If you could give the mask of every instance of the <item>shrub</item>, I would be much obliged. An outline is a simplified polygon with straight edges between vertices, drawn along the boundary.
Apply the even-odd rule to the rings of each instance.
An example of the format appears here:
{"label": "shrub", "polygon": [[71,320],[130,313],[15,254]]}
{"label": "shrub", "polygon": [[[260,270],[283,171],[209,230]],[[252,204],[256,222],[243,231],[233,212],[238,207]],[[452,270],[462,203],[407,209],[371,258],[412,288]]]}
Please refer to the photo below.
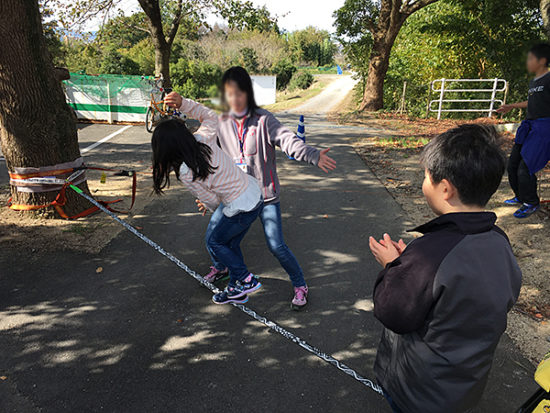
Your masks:
{"label": "shrub", "polygon": [[122,55],[115,49],[107,49],[104,55],[101,63],[100,68],[101,73],[106,74],[115,74],[132,75],[136,75],[140,74],[140,69],[139,64],[130,58]]}
{"label": "shrub", "polygon": [[207,96],[210,97],[215,97],[219,96],[220,90],[218,85],[212,85],[208,88],[207,92]]}
{"label": "shrub", "polygon": [[312,74],[305,71],[301,71],[294,74],[289,84],[289,89],[293,90],[296,89],[307,89],[313,84],[314,78]]}
{"label": "shrub", "polygon": [[272,68],[272,73],[277,76],[277,89],[284,90],[288,85],[293,75],[297,69],[288,58],[283,58],[275,63]]}
{"label": "shrub", "polygon": [[239,64],[244,67],[250,74],[257,74],[259,69],[257,53],[254,49],[249,47],[244,47],[240,51],[241,56]]}
{"label": "shrub", "polygon": [[200,98],[211,97],[213,90],[217,88],[221,80],[222,72],[218,66],[199,60],[187,60],[181,57],[176,63],[170,65],[172,83],[173,89],[185,97],[195,99]]}

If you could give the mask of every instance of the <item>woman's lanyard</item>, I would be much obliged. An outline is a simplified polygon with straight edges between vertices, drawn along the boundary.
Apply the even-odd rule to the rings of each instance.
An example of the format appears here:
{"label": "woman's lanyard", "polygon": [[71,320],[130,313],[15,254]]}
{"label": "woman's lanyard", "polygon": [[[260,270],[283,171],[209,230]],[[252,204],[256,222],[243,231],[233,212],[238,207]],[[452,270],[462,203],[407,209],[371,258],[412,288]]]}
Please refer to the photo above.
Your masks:
{"label": "woman's lanyard", "polygon": [[241,123],[239,126],[237,120],[233,120],[233,125],[238,138],[241,158],[241,162],[244,162],[244,153],[245,141],[248,129],[248,123],[250,118],[248,115]]}

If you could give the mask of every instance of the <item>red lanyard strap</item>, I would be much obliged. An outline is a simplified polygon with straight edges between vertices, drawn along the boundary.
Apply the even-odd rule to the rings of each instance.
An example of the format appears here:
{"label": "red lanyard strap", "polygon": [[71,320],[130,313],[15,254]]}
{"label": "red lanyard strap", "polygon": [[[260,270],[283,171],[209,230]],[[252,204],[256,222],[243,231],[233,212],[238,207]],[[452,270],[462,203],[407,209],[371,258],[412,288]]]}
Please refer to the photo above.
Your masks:
{"label": "red lanyard strap", "polygon": [[238,138],[241,156],[242,158],[244,155],[244,151],[245,141],[248,129],[248,125],[250,117],[246,117],[240,125],[238,125],[237,121],[233,119],[233,125]]}

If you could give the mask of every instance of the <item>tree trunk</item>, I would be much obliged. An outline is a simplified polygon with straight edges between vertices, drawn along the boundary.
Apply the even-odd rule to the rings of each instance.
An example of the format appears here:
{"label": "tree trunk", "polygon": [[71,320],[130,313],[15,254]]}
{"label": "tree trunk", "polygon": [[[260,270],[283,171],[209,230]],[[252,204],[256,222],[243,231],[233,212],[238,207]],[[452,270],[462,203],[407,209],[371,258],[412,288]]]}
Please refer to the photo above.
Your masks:
{"label": "tree trunk", "polygon": [[548,38],[550,39],[550,0],[540,0],[540,9],[543,21],[545,31]]}
{"label": "tree trunk", "polygon": [[363,95],[363,99],[360,107],[360,111],[377,111],[384,108],[384,81],[388,70],[391,51],[396,38],[403,23],[403,21],[397,21],[383,33],[378,33],[374,37],[374,41],[369,63],[369,67]]}
{"label": "tree trunk", "polygon": [[[54,67],[47,49],[43,33],[37,0],[15,0],[13,1],[0,1],[0,44],[0,142],[7,164],[8,170],[18,167],[43,167],[73,161],[80,156],[76,126],[64,96],[61,85],[54,72]],[[47,204],[56,198],[58,192],[30,193],[19,192],[12,185],[11,190],[13,202],[19,204],[41,205]],[[67,202],[65,209],[70,216],[90,207],[88,202],[72,191],[67,191]],[[79,186],[87,192],[87,186],[85,182]],[[50,208],[45,214],[54,217]]]}
{"label": "tree trunk", "polygon": [[171,86],[170,67],[169,67],[171,52],[171,47],[165,42],[162,44],[155,44],[155,75],[158,75],[162,74],[164,80],[163,84],[165,88],[170,88]]}
{"label": "tree trunk", "polygon": [[[164,81],[164,88],[171,88],[171,83],[169,63],[171,52],[171,47],[176,33],[168,40],[165,36],[159,0],[138,0],[147,17],[150,32],[155,50],[155,74],[158,75],[162,74]],[[179,24],[179,20],[176,20]],[[177,31],[177,25],[175,32]]]}
{"label": "tree trunk", "polygon": [[363,99],[360,106],[360,111],[377,111],[384,108],[384,81],[389,65],[389,53],[384,53],[383,55],[377,54],[373,51],[370,58],[368,73],[363,94]]}

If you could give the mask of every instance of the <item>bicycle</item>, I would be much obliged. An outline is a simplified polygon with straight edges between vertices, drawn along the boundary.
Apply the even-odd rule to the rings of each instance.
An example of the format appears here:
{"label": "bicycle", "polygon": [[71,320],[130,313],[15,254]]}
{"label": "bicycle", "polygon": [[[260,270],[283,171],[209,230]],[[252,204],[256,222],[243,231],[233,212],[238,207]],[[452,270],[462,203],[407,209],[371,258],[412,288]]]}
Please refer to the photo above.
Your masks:
{"label": "bicycle", "polygon": [[[172,91],[172,89],[163,87],[164,76],[160,75],[151,80],[147,79],[143,75],[141,80],[146,80],[151,84],[152,88],[150,93],[151,97],[146,113],[145,125],[148,132],[152,133],[155,126],[162,120],[171,116],[181,118],[185,120],[186,117],[176,110],[172,108],[167,107],[164,102],[164,97]],[[157,94],[160,93],[160,99],[158,102],[155,98],[155,94]]]}

